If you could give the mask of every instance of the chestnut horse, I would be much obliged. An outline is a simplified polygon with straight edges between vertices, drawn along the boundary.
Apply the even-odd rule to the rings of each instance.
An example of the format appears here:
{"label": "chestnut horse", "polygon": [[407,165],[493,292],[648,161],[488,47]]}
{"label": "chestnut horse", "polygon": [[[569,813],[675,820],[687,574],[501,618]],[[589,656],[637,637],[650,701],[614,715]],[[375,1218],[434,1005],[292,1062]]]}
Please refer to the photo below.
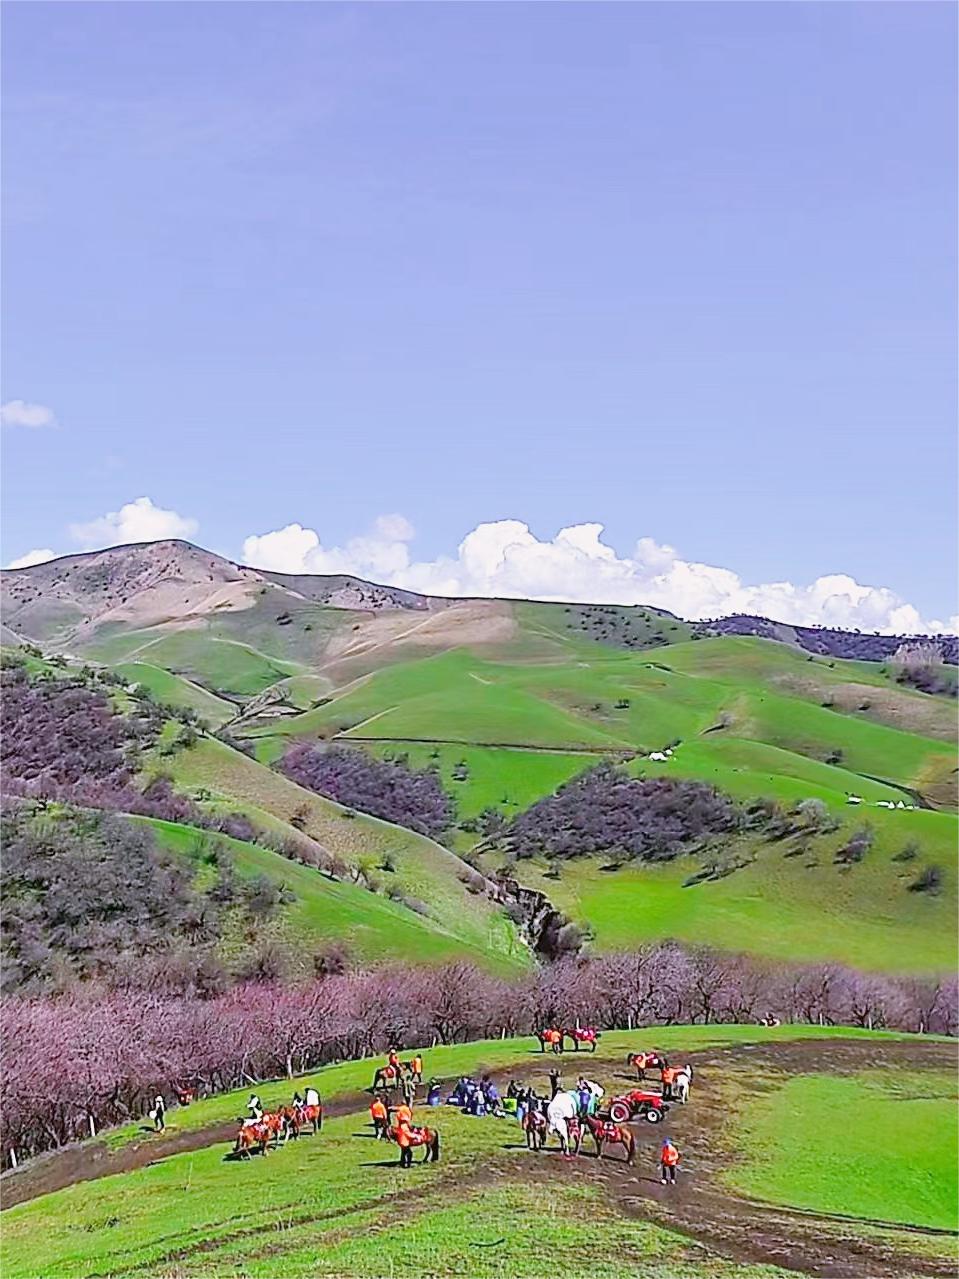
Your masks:
{"label": "chestnut horse", "polygon": [[581,1028],[577,1027],[572,1029],[566,1029],[562,1030],[563,1039],[571,1039],[575,1051],[579,1050],[581,1044],[594,1053],[596,1049],[599,1033],[594,1027]]}
{"label": "chestnut horse", "polygon": [[411,1127],[405,1125],[390,1130],[390,1137],[400,1146],[400,1167],[409,1168],[413,1161],[413,1147],[424,1146],[424,1157],[421,1162],[438,1162],[440,1152],[440,1133],[427,1127]]}
{"label": "chestnut horse", "polygon": [[603,1145],[623,1145],[626,1155],[626,1164],[633,1165],[635,1152],[635,1139],[632,1132],[627,1126],[618,1124],[597,1117],[587,1116],[584,1121],[596,1145],[598,1158],[603,1159]]}
{"label": "chestnut horse", "polygon": [[277,1138],[284,1126],[284,1121],[281,1113],[266,1113],[259,1120],[244,1123],[238,1132],[233,1152],[244,1158],[250,1158],[254,1149],[258,1149],[263,1156],[267,1156],[269,1143]]}
{"label": "chestnut horse", "polygon": [[647,1069],[659,1069],[668,1066],[668,1060],[660,1053],[654,1051],[627,1054],[626,1061],[627,1067],[635,1067],[640,1081],[645,1081]]}
{"label": "chestnut horse", "polygon": [[523,1124],[528,1150],[539,1151],[545,1146],[547,1134],[547,1119],[545,1113],[537,1107],[530,1107],[524,1116]]}

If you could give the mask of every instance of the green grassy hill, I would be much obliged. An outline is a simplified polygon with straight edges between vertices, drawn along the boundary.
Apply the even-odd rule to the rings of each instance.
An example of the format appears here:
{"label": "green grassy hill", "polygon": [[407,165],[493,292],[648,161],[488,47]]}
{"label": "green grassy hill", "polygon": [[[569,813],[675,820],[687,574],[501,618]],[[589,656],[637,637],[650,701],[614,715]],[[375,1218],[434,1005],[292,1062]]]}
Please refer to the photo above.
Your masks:
{"label": "green grassy hill", "polygon": [[303,955],[307,972],[310,958],[325,941],[346,941],[352,956],[361,961],[380,962],[401,956],[413,962],[432,963],[465,958],[504,973],[515,973],[522,963],[520,951],[497,953],[492,947],[466,944],[460,936],[447,933],[434,919],[420,916],[406,906],[351,883],[337,881],[261,846],[181,824],[146,818],[133,819],[151,829],[160,844],[196,866],[202,874],[202,858],[212,839],[227,846],[237,873],[244,877],[264,876],[294,893],[295,900],[283,909],[278,933]]}
{"label": "green grassy hill", "polygon": [[[373,1142],[361,1089],[370,1082],[371,1060],[338,1063],[308,1076],[259,1086],[265,1105],[275,1107],[306,1081],[319,1087],[329,1110],[322,1131],[245,1162],[229,1158],[230,1140],[249,1088],[169,1111],[166,1135],[146,1135],[135,1123],[68,1151],[77,1183],[5,1210],[2,1243],[3,1273],[14,1279],[90,1279],[93,1275],[213,1277],[232,1275],[371,1278],[468,1275],[473,1279],[537,1279],[545,1272],[609,1279],[782,1279],[795,1274],[947,1275],[955,1266],[955,1104],[950,1045],[921,1037],[817,1027],[657,1027],[657,1045],[678,1060],[693,1060],[696,1073],[689,1106],[674,1108],[663,1127],[635,1124],[636,1164],[625,1168],[619,1151],[598,1162],[588,1141],[578,1159],[563,1160],[554,1141],[540,1154],[529,1153],[514,1119],[475,1119],[447,1106],[417,1114],[441,1133],[441,1159],[401,1171],[393,1144]],[[532,1040],[516,1038],[425,1049],[426,1072],[446,1080],[489,1069],[545,1088],[547,1063]],[[588,1069],[611,1093],[624,1087],[623,1054],[649,1044],[647,1032],[608,1032]],[[678,1188],[666,1192],[658,1185],[656,1158],[664,1128],[683,1154]]]}
{"label": "green grassy hill", "polygon": [[[735,636],[695,639],[691,626],[653,609],[499,601],[333,606],[283,583],[248,588],[242,606],[139,630],[105,622],[77,645],[86,658],[105,663],[172,706],[187,707],[251,743],[254,760],[207,736],[189,750],[156,751],[146,772],[166,772],[210,808],[241,809],[262,825],[290,835],[292,818],[315,840],[352,865],[377,866],[388,854],[398,865],[390,883],[426,905],[433,923],[470,946],[512,952],[518,945],[511,924],[463,891],[461,854],[470,855],[479,838],[470,823],[487,808],[511,817],[603,758],[620,762],[636,776],[701,779],[745,803],[762,796],[790,810],[807,798],[824,802],[835,828],[800,841],[764,843],[754,836],[665,867],[602,870],[603,860],[563,865],[559,881],[543,878],[546,867],[520,863],[515,872],[589,927],[595,947],[622,946],[666,935],[781,958],[844,959],[873,969],[918,971],[950,965],[955,943],[957,808],[955,700],[899,686],[885,664],[822,658],[773,640]],[[444,847],[368,817],[351,815],[278,774],[274,767],[293,741],[338,741],[379,756],[405,756],[413,766],[435,768],[456,803],[458,820]],[[833,858],[844,841],[868,825],[873,847],[859,865],[839,867]],[[743,863],[724,878],[690,884],[707,859]],[[935,892],[910,892],[920,874],[934,866],[940,880]],[[669,748],[666,761],[648,758]]]}

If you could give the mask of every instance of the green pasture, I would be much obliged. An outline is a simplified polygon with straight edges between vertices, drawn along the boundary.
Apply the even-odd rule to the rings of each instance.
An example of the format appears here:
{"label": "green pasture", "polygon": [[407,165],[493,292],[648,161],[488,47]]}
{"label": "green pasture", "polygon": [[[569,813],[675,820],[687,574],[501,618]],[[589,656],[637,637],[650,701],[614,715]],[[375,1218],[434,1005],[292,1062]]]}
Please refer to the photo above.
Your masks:
{"label": "green pasture", "polygon": [[[691,1052],[745,1045],[831,1039],[881,1042],[955,1042],[934,1036],[917,1037],[901,1032],[800,1024],[788,1024],[772,1028],[746,1024],[658,1026],[632,1030],[607,1030],[600,1035],[599,1058],[618,1060],[628,1052],[654,1047],[678,1057]],[[462,1074],[515,1066],[517,1078],[543,1081],[552,1059],[542,1053],[537,1039],[530,1037],[492,1039],[422,1048],[425,1075],[451,1081]],[[313,1082],[326,1100],[368,1089],[380,1058],[363,1058],[330,1065],[303,1075],[259,1085],[257,1090],[267,1108],[284,1103],[296,1087]],[[167,1112],[168,1131],[193,1131],[223,1123],[243,1114],[250,1089],[237,1089]],[[142,1137],[141,1125],[132,1123],[106,1133],[106,1143],[115,1148]],[[565,1054],[560,1062],[567,1071],[579,1071],[592,1054]],[[404,1059],[415,1051],[403,1052]]]}
{"label": "green pasture", "polygon": [[269,656],[246,642],[212,636],[204,629],[174,629],[152,628],[146,630],[121,633],[98,639],[86,648],[86,653],[94,659],[117,665],[125,662],[143,661],[181,675],[213,692],[239,698],[252,697],[287,676],[308,673],[302,665]]}
{"label": "green pasture", "polygon": [[[678,1275],[746,1277],[778,1274],[775,1270],[737,1266],[692,1247],[678,1234],[621,1217],[591,1189],[574,1183],[567,1188],[523,1184],[525,1153],[515,1122],[471,1119],[448,1108],[429,1118],[441,1132],[441,1162],[400,1171],[395,1146],[373,1141],[365,1113],[327,1121],[320,1138],[304,1137],[267,1157],[241,1162],[226,1159],[229,1145],[216,1145],[123,1175],[80,1184],[8,1211],[3,1218],[2,1250],[4,1279],[89,1279],[138,1275],[289,1277],[323,1276],[444,1275],[494,1276],[539,1277],[549,1258],[568,1275],[571,1261],[596,1236],[598,1223],[610,1226],[607,1237],[587,1248],[580,1273],[626,1279],[638,1266],[655,1279]],[[469,1184],[481,1165],[497,1169],[492,1189]],[[509,1246],[484,1252],[482,1244],[509,1238]]]}
{"label": "green pasture", "polygon": [[[393,960],[399,955],[412,962],[433,963],[466,958],[489,968],[495,959],[489,948],[473,947],[446,932],[430,918],[421,916],[381,894],[373,894],[355,884],[332,880],[315,869],[294,862],[266,848],[188,826],[146,818],[132,818],[150,827],[161,844],[200,868],[211,843],[226,845],[238,874],[245,877],[262,875],[295,893],[295,901],[282,908],[282,933],[308,957],[323,941],[343,940],[357,959],[371,962]],[[509,971],[509,962],[501,966]]]}
{"label": "green pasture", "polygon": [[815,1211],[954,1231],[959,1229],[959,1148],[957,1140],[955,1075],[925,1070],[896,1076],[872,1070],[855,1076],[805,1075],[781,1079],[776,1087],[741,1103],[730,1138],[740,1156],[727,1175],[728,1184],[750,1196]]}
{"label": "green pasture", "polygon": [[[577,859],[558,863],[559,879],[544,876],[545,867],[531,861],[518,862],[514,872],[524,884],[543,890],[556,905],[586,927],[597,950],[623,949],[664,938],[789,961],[803,962],[836,961],[879,972],[948,972],[954,967],[956,938],[955,818],[947,814],[876,811],[874,846],[859,864],[841,867],[832,858],[856,823],[807,843],[795,838],[773,843],[746,837],[701,855],[684,857],[661,866],[631,865],[609,872],[595,859]],[[711,859],[747,859],[747,864],[720,879],[686,885],[685,881]],[[944,884],[937,894],[910,892],[908,886],[928,863],[943,869]],[[897,862],[892,858],[915,838],[921,851],[915,861]]]}
{"label": "green pasture", "polygon": [[[465,870],[459,858],[436,842],[405,829],[363,814],[349,815],[346,809],[304,788],[215,739],[203,737],[191,748],[178,750],[172,757],[155,755],[146,763],[146,775],[169,774],[179,790],[204,797],[201,805],[213,811],[241,811],[255,822],[263,822],[294,837],[297,833],[290,821],[296,819],[302,832],[350,865],[368,867],[378,880],[384,893],[394,885],[423,904],[428,921],[446,934],[465,943],[471,952],[488,955],[487,964],[500,969],[523,967],[531,963],[528,948],[520,941],[515,924],[483,896],[468,896],[457,876]],[[394,871],[381,870],[387,856],[394,862]]]}
{"label": "green pasture", "polygon": [[235,706],[182,676],[176,675],[165,669],[147,662],[130,662],[116,665],[115,671],[131,684],[137,684],[150,693],[156,701],[173,707],[194,710],[216,729],[236,716],[237,710]]}
{"label": "green pasture", "polygon": [[[471,1118],[445,1106],[422,1116],[441,1133],[441,1162],[400,1171],[394,1146],[372,1140],[365,1111],[326,1121],[322,1133],[245,1162],[228,1159],[228,1142],[159,1160],[136,1170],[78,1184],[6,1211],[1,1242],[4,1279],[94,1279],[99,1276],[276,1277],[317,1275],[377,1279],[383,1274],[536,1278],[555,1269],[574,1276],[712,1279],[782,1279],[777,1269],[732,1262],[668,1229],[621,1215],[584,1176],[545,1183],[536,1177],[514,1121]],[[607,1035],[603,1041],[603,1056],[654,1043],[668,1051],[807,1038],[886,1040],[905,1037],[805,1027],[674,1027]],[[446,1077],[516,1062],[518,1077],[542,1080],[547,1062],[529,1039],[468,1044],[425,1051],[426,1072]],[[169,1112],[169,1130],[207,1127],[243,1113],[248,1089]],[[373,1062],[366,1060],[327,1068],[310,1076],[327,1098],[366,1086]],[[304,1080],[259,1086],[265,1104],[274,1105]],[[892,1147],[906,1161],[908,1178],[921,1176],[923,1159]],[[139,1135],[133,1125],[110,1135],[113,1148]],[[805,1151],[782,1155],[789,1168],[802,1169]],[[949,1143],[928,1134],[937,1143],[936,1160],[948,1157]],[[912,1240],[898,1235],[895,1245],[909,1250]],[[651,1154],[642,1148],[637,1173]],[[927,1088],[923,1073],[914,1086]]]}

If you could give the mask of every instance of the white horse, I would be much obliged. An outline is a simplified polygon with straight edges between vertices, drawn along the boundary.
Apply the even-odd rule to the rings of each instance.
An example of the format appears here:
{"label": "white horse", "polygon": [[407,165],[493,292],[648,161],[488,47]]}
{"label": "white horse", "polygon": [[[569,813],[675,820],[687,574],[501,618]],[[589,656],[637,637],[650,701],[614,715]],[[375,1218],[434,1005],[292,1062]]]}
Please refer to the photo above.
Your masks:
{"label": "white horse", "polygon": [[692,1067],[688,1064],[679,1069],[673,1080],[672,1089],[673,1099],[684,1105],[687,1103],[692,1079]]}
{"label": "white horse", "polygon": [[547,1132],[556,1132],[560,1139],[564,1155],[569,1153],[569,1136],[568,1121],[575,1118],[578,1112],[578,1098],[569,1092],[560,1092],[549,1104],[547,1108]]}

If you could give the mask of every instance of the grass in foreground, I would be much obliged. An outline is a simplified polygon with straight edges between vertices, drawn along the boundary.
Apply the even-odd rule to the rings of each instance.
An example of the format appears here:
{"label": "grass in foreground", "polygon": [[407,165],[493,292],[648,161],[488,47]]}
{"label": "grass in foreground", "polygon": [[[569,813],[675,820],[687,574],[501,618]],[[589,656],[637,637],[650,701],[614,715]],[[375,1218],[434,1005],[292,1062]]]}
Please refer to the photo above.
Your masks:
{"label": "grass in foreground", "polygon": [[959,1147],[957,1143],[955,1078],[939,1072],[925,1071],[899,1077],[869,1071],[856,1076],[805,1075],[789,1079],[771,1093],[750,1099],[741,1108],[735,1130],[736,1146],[746,1157],[727,1174],[730,1186],[761,1199],[820,1212],[950,1230],[959,1230]]}

